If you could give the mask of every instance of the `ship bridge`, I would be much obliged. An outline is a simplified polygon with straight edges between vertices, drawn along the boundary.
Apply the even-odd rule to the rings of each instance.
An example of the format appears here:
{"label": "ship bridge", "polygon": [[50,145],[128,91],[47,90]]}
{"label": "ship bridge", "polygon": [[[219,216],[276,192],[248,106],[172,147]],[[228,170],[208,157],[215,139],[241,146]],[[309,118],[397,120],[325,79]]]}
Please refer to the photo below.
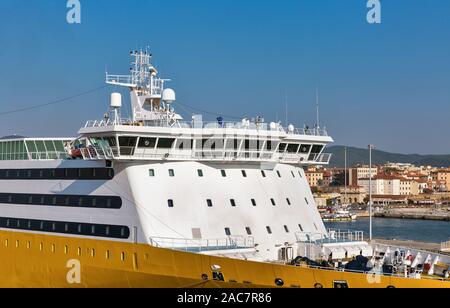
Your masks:
{"label": "ship bridge", "polygon": [[293,127],[285,128],[278,124],[272,123],[268,124],[251,122],[244,119],[242,122],[203,122],[194,120],[190,122],[179,122],[173,127],[161,125],[157,126],[126,120],[116,123],[97,121],[90,121],[79,132],[82,145],[79,152],[84,160],[159,160],[174,161],[183,160],[206,161],[264,162],[295,164],[305,164],[324,165],[329,163],[331,155],[324,152],[326,146],[334,140],[328,135],[326,130],[318,129],[298,129]]}
{"label": "ship bridge", "polygon": [[176,98],[175,91],[165,87],[165,83],[171,80],[158,78],[156,69],[151,63],[152,55],[147,51],[131,51],[131,75],[106,75],[106,84],[126,87],[130,90],[132,118],[125,120],[121,116],[122,99],[120,93],[112,93],[109,111],[102,120],[90,121],[79,131],[80,137],[74,143],[71,157],[89,160],[130,160],[199,161],[218,161],[266,163],[284,163],[294,165],[327,165],[332,155],[324,152],[327,145],[333,142],[326,129],[317,125],[312,130],[308,127],[297,128],[292,125],[285,127],[276,122],[267,123],[259,116],[252,119],[245,118],[237,122],[227,122],[219,116],[215,122],[204,122],[201,115],[194,115],[190,121],[185,121],[173,108]]}

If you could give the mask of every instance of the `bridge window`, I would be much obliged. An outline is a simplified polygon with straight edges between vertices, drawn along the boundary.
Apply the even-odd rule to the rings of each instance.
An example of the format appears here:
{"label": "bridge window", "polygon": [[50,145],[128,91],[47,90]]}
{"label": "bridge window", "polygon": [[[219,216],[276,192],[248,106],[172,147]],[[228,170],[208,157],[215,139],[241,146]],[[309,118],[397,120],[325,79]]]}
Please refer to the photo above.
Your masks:
{"label": "bridge window", "polygon": [[285,225],[284,228],[286,232],[286,233],[290,233],[289,229],[287,225]]}
{"label": "bridge window", "polygon": [[258,206],[257,205],[257,204],[255,199],[251,199],[251,202],[254,207]]}
{"label": "bridge window", "polygon": [[242,170],[242,174],[245,179],[247,176],[247,172],[244,170]]}
{"label": "bridge window", "polygon": [[159,138],[158,143],[158,148],[161,149],[170,149],[172,148],[175,141],[175,139],[173,138]]}
{"label": "bridge window", "polygon": [[169,169],[169,175],[170,177],[174,177],[175,175],[175,173],[173,169]]}
{"label": "bridge window", "polygon": [[311,149],[311,145],[301,145],[300,149],[300,153],[303,154],[307,154],[309,153]]}
{"label": "bridge window", "polygon": [[272,197],[271,202],[271,204],[274,206],[276,206],[275,198],[274,200]]}
{"label": "bridge window", "polygon": [[149,172],[149,176],[151,177],[155,177],[155,170],[154,169],[150,169]]}
{"label": "bridge window", "polygon": [[305,196],[305,201],[308,206],[309,204],[309,202],[307,198]]}
{"label": "bridge window", "polygon": [[287,148],[287,152],[290,153],[297,153],[299,149],[300,145],[298,144],[289,144]]}
{"label": "bridge window", "polygon": [[291,202],[289,198],[286,199],[288,205],[291,205]]}
{"label": "bridge window", "polygon": [[282,176],[280,172],[281,171],[277,171],[277,174],[280,179]]}
{"label": "bridge window", "polygon": [[142,136],[139,140],[138,147],[141,148],[155,148],[156,144],[156,138],[142,138]]}
{"label": "bridge window", "polygon": [[197,170],[198,174],[199,177],[203,177],[204,175],[202,170],[200,169]]}
{"label": "bridge window", "polygon": [[222,177],[226,177],[227,175],[225,170],[221,170],[221,173]]}
{"label": "bridge window", "polygon": [[304,230],[301,224],[298,225],[301,232],[305,231]]}
{"label": "bridge window", "polygon": [[174,201],[171,199],[169,199],[168,202],[168,206],[169,208],[173,208],[174,206]]}
{"label": "bridge window", "polygon": [[234,199],[232,199],[231,198],[230,203],[232,207],[236,207],[236,203]]}
{"label": "bridge window", "polygon": [[266,175],[265,171],[261,171],[262,177],[265,178],[266,176]]}
{"label": "bridge window", "polygon": [[209,207],[213,207],[213,203],[211,199],[208,199],[207,202],[207,206]]}
{"label": "bridge window", "polygon": [[268,234],[272,234],[272,230],[270,226],[267,226],[266,229],[268,233]]}
{"label": "bridge window", "polygon": [[225,228],[225,233],[227,236],[231,236],[231,232],[230,228],[226,227],[228,228]]}
{"label": "bridge window", "polygon": [[120,153],[121,155],[130,156],[134,155],[134,151],[136,146],[137,141],[137,137],[119,137]]}
{"label": "bridge window", "polygon": [[280,144],[278,149],[279,153],[283,153],[285,152],[288,145],[286,143],[282,143]]}

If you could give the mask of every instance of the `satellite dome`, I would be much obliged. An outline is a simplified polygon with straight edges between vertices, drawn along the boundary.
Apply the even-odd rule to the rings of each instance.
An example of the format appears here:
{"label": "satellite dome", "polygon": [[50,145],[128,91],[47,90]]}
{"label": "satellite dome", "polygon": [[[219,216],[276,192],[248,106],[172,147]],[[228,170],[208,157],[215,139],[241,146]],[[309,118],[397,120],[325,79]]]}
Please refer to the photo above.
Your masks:
{"label": "satellite dome", "polygon": [[165,88],[162,94],[162,100],[167,103],[172,103],[176,101],[176,94],[174,90],[169,88],[166,89]]}
{"label": "satellite dome", "polygon": [[111,101],[110,106],[113,108],[121,108],[122,106],[122,97],[120,93],[112,93],[111,96]]}

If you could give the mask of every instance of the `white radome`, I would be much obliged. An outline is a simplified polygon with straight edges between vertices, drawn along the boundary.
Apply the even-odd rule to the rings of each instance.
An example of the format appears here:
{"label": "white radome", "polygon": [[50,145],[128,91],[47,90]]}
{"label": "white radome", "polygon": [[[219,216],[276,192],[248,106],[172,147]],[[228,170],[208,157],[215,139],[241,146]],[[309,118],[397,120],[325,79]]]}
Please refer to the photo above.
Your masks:
{"label": "white radome", "polygon": [[162,100],[167,103],[172,103],[176,101],[176,94],[174,90],[169,88],[165,88],[162,95]]}
{"label": "white radome", "polygon": [[114,108],[121,108],[122,106],[122,97],[120,93],[112,93],[111,96],[111,107]]}

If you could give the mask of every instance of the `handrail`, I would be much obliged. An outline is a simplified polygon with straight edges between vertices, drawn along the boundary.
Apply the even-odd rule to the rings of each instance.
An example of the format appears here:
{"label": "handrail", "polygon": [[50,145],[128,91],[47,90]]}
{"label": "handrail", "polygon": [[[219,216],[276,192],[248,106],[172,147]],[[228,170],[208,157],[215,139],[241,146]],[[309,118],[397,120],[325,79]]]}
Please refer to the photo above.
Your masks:
{"label": "handrail", "polygon": [[341,243],[364,242],[364,231],[359,231],[343,230],[329,229],[327,234],[320,233],[304,232],[296,232],[295,235],[298,243],[322,244]]}
{"label": "handrail", "polygon": [[254,237],[231,237],[219,239],[190,239],[174,238],[154,237],[150,237],[149,240],[151,246],[170,249],[183,251],[190,252],[203,252],[225,250],[248,249],[254,248],[255,246]]}
{"label": "handrail", "polygon": [[217,122],[186,122],[180,121],[175,124],[177,125],[168,125],[166,121],[159,121],[153,122],[149,121],[141,122],[143,121],[136,122],[131,119],[120,119],[119,121],[101,120],[91,120],[86,122],[85,128],[96,127],[115,126],[119,125],[132,126],[157,127],[170,128],[179,128],[202,129],[230,129],[249,130],[268,131],[285,133],[289,135],[318,136],[328,137],[328,133],[325,128],[321,129],[313,128],[315,129],[305,128],[295,128],[294,130],[287,128],[283,128],[280,124],[274,127],[266,123],[250,123],[250,125],[245,125],[240,122],[225,122],[221,123]]}
{"label": "handrail", "polygon": [[314,157],[315,160],[306,160],[301,154],[296,154],[292,157],[287,155],[281,155],[276,151],[252,150],[230,150],[226,149],[214,150],[201,150],[193,149],[185,150],[163,149],[154,149],[156,148],[147,149],[123,146],[88,146],[90,147],[80,149],[85,160],[118,159],[122,158],[126,159],[175,160],[194,160],[217,161],[268,161],[288,163],[319,164],[328,164],[331,157],[331,153],[326,160],[320,159],[321,156]]}

